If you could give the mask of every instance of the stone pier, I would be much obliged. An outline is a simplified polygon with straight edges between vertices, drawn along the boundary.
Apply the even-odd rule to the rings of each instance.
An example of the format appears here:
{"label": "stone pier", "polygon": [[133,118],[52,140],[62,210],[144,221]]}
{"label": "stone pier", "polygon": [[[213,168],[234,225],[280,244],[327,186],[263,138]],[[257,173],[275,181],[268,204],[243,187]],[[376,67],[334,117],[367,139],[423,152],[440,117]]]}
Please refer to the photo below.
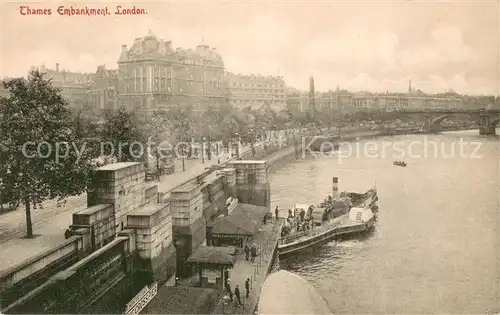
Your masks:
{"label": "stone pier", "polygon": [[268,162],[264,160],[262,161],[254,161],[250,160],[248,161],[234,161],[228,164],[228,168],[233,168],[236,172],[236,181],[235,185],[239,202],[249,204],[270,208],[270,184],[268,178]]}
{"label": "stone pier", "polygon": [[190,266],[186,266],[185,262],[192,253],[202,244],[207,240],[207,230],[215,219],[225,211],[226,194],[224,190],[226,187],[234,189],[234,180],[231,176],[231,169],[226,172],[214,172],[197,178],[173,190],[170,195],[170,207],[173,221],[172,225],[173,229],[173,240],[176,250],[176,274],[180,277],[189,277],[193,275],[194,271]]}

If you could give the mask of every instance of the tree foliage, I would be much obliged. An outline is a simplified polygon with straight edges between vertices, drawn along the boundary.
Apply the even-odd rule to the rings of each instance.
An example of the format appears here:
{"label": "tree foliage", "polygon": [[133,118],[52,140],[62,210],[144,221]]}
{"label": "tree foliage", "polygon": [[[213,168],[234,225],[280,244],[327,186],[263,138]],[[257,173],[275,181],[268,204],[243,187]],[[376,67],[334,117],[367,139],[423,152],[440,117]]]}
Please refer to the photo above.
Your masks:
{"label": "tree foliage", "polygon": [[63,200],[68,196],[81,194],[86,188],[92,168],[88,154],[85,149],[84,142],[73,129],[71,116],[67,103],[58,90],[37,71],[30,73],[27,79],[17,78],[3,83],[9,93],[7,97],[0,98],[0,129],[2,133],[1,142],[0,159],[2,167],[2,173],[1,190],[9,193],[12,199],[22,201],[25,206],[27,229],[27,237],[33,237],[31,217],[31,204],[40,206],[44,200],[51,199]]}
{"label": "tree foliage", "polygon": [[119,109],[106,111],[103,125],[100,134],[102,154],[109,156],[114,156],[118,162],[124,162],[143,161],[148,140],[143,127],[141,129],[141,123],[134,113],[121,106]]}

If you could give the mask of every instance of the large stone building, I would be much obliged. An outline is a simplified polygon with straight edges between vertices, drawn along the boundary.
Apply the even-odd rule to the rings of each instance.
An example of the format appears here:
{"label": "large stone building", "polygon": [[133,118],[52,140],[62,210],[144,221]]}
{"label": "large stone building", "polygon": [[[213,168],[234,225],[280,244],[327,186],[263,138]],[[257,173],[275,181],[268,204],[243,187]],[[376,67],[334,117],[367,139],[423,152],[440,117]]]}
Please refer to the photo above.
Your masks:
{"label": "large stone building", "polygon": [[[315,102],[317,110],[325,110],[329,109],[342,112],[371,111],[375,110],[380,111],[419,110],[440,110],[470,108],[474,109],[483,107],[484,101],[480,101],[480,98],[473,98],[462,96],[452,92],[439,94],[426,94],[419,90],[413,89],[407,93],[391,93],[351,92],[337,88],[336,89],[321,93],[315,92],[316,97]],[[299,93],[295,90],[290,90],[288,96],[288,108],[298,109],[304,112],[309,111],[309,106],[303,94]]]}
{"label": "large stone building", "polygon": [[144,38],[136,38],[131,48],[124,44],[118,63],[118,106],[123,105],[130,109],[145,113],[150,113],[161,107],[191,106],[201,109],[211,105],[216,106],[225,102],[225,92],[223,87],[224,73],[224,64],[222,59],[215,49],[205,45],[198,45],[195,50],[190,49],[174,48],[171,41],[166,41],[159,39],[150,31]]}
{"label": "large stone building", "polygon": [[287,107],[287,99],[286,86],[283,77],[279,76],[269,76],[236,74],[228,72],[225,76],[225,81],[227,89],[227,97],[230,104],[235,107],[240,108],[245,108],[249,107],[253,109],[257,109],[263,106],[268,106],[275,111],[279,111]]}
{"label": "large stone building", "polygon": [[38,70],[51,80],[53,86],[60,89],[62,94],[67,100],[71,108],[80,109],[87,105],[88,97],[87,90],[88,92],[88,87],[92,79],[93,74],[77,72],[73,72],[64,69],[60,69],[59,63],[57,63],[55,69],[48,69],[43,65],[37,68],[33,66],[31,67],[30,71]]}
{"label": "large stone building", "polygon": [[107,109],[116,109],[117,105],[118,71],[108,69],[103,65],[97,67],[97,72],[93,75],[93,79],[88,86],[88,95],[89,109],[95,110],[96,113],[100,113]]}
{"label": "large stone building", "polygon": [[111,70],[102,65],[98,67],[95,73],[87,73],[73,72],[62,69],[62,71],[57,63],[55,69],[47,69],[43,64],[40,68],[31,67],[30,71],[36,69],[45,74],[47,78],[51,79],[53,86],[60,89],[62,94],[68,101],[71,108],[82,110],[87,114],[93,113],[96,116],[100,116],[105,109],[115,109],[117,106],[118,70]]}

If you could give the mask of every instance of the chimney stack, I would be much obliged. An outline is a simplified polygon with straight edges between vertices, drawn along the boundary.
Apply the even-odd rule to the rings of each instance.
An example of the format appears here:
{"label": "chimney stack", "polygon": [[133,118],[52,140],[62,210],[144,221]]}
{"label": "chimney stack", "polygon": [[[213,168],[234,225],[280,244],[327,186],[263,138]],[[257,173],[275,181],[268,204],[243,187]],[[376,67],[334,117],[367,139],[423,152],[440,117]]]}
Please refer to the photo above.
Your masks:
{"label": "chimney stack", "polygon": [[56,63],[56,72],[59,72],[59,63]]}
{"label": "chimney stack", "polygon": [[335,201],[336,200],[340,199],[340,195],[338,189],[338,177],[333,177],[332,182],[332,197]]}

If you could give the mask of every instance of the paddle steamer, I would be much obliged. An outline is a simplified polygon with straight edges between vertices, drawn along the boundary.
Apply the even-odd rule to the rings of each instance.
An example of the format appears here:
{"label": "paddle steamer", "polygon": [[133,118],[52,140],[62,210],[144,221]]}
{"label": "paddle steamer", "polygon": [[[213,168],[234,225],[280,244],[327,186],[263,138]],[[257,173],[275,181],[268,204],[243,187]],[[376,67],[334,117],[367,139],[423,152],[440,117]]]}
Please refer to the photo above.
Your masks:
{"label": "paddle steamer", "polygon": [[278,251],[280,256],[292,255],[315,246],[326,243],[340,237],[347,236],[351,236],[368,231],[372,228],[378,211],[378,198],[376,185],[364,193],[346,192],[338,193],[338,177],[333,177],[333,196],[329,196],[317,207],[307,204],[296,204],[293,210],[289,210],[288,217],[285,224],[282,229],[281,236],[278,246]]}

